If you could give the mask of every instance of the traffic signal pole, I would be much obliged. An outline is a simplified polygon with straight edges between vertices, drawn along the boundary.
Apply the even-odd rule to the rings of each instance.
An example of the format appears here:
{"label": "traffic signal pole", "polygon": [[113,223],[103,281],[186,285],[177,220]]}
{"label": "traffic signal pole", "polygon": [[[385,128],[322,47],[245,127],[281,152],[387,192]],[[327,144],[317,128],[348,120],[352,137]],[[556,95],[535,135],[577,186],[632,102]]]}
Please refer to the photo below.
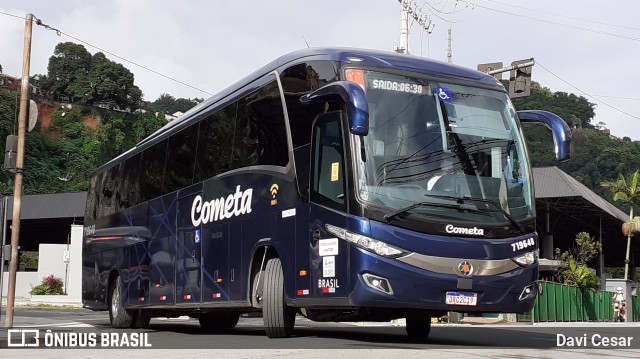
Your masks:
{"label": "traffic signal pole", "polygon": [[33,18],[33,14],[26,14],[25,27],[23,58],[20,107],[18,122],[18,145],[16,161],[16,171],[14,185],[14,195],[11,240],[11,256],[9,266],[9,275],[5,327],[8,328],[13,328],[13,316],[15,301],[15,294],[19,239],[20,229],[21,203],[23,179],[25,138],[26,132],[26,125],[28,102],[31,41]]}

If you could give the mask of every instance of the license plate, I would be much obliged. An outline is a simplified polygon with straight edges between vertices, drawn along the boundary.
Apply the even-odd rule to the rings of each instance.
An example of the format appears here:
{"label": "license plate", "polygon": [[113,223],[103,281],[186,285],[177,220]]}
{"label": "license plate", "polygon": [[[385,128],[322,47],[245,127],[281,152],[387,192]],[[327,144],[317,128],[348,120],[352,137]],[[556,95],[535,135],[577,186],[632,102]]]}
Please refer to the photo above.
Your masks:
{"label": "license plate", "polygon": [[477,293],[450,292],[446,292],[446,304],[451,305],[473,306],[477,305]]}

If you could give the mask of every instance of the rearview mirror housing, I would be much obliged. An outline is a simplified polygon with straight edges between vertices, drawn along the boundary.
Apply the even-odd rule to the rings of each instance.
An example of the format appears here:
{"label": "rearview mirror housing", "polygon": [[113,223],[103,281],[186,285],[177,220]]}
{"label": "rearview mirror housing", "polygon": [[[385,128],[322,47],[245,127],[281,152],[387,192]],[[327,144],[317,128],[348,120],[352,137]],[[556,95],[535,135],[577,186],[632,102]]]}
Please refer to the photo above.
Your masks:
{"label": "rearview mirror housing", "polygon": [[539,110],[525,110],[516,112],[521,123],[543,123],[551,129],[554,143],[554,148],[555,156],[557,161],[567,161],[570,157],[571,132],[569,127],[563,119],[551,112]]}
{"label": "rearview mirror housing", "polygon": [[315,91],[301,97],[300,101],[304,104],[316,103],[338,98],[345,103],[348,117],[350,132],[355,135],[367,136],[369,128],[369,112],[364,89],[354,82],[346,81],[337,81],[328,84]]}

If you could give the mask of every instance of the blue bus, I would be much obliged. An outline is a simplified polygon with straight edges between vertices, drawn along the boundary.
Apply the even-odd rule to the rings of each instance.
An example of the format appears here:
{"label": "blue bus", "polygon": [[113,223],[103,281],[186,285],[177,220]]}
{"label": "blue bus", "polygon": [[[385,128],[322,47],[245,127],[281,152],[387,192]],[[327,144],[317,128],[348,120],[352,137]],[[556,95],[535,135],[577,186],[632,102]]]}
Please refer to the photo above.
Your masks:
{"label": "blue bus", "polygon": [[267,337],[290,337],[298,314],[315,321],[387,321],[405,317],[407,334],[417,337],[428,337],[432,318],[451,312],[523,313],[532,310],[537,293],[538,249],[531,170],[520,122],[546,123],[552,130],[556,158],[563,161],[569,157],[570,131],[563,119],[544,111],[515,111],[502,84],[487,74],[428,59],[389,52],[349,49],[304,49],[281,57],[185,113],[126,152],[100,167],[91,181],[86,204],[83,256],[83,306],[96,310],[107,310],[113,327],[145,327],[152,317],[191,316],[207,329],[233,328],[242,313],[261,312]]}

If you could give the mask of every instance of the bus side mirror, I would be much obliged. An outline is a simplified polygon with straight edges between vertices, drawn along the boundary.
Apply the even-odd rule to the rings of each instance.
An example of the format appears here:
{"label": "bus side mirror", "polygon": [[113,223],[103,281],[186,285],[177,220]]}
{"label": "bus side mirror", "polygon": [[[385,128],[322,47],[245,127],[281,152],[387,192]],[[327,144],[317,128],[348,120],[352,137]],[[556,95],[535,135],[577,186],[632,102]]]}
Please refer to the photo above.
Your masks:
{"label": "bus side mirror", "polygon": [[358,84],[348,81],[337,81],[328,84],[308,94],[301,97],[300,100],[303,104],[317,103],[331,99],[340,99],[345,103],[348,117],[350,132],[355,135],[364,136],[368,135],[369,123],[369,112],[365,92]]}
{"label": "bus side mirror", "polygon": [[571,132],[569,127],[563,119],[556,115],[550,112],[539,110],[525,110],[516,112],[521,123],[541,123],[546,125],[551,129],[554,142],[554,148],[555,156],[557,161],[564,161],[570,159],[570,154]]}

